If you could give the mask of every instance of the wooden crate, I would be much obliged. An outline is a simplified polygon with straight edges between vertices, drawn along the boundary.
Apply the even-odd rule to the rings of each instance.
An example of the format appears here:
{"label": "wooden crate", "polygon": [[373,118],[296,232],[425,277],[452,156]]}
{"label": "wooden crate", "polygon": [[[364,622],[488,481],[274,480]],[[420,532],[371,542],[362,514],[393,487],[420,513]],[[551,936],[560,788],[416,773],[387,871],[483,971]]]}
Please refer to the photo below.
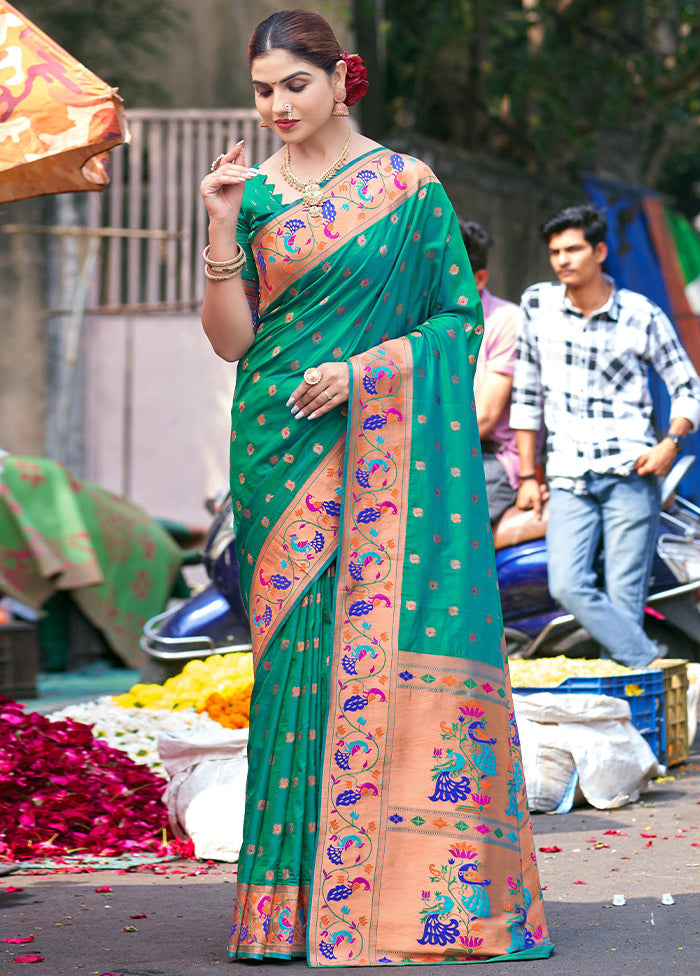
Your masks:
{"label": "wooden crate", "polygon": [[666,766],[671,766],[685,761],[689,754],[688,727],[688,681],[686,661],[675,659],[665,659],[661,664],[664,683],[664,715],[665,737],[665,754],[661,757]]}
{"label": "wooden crate", "polygon": [[0,626],[0,694],[12,699],[23,700],[37,697],[38,654],[38,630],[36,626],[18,622]]}

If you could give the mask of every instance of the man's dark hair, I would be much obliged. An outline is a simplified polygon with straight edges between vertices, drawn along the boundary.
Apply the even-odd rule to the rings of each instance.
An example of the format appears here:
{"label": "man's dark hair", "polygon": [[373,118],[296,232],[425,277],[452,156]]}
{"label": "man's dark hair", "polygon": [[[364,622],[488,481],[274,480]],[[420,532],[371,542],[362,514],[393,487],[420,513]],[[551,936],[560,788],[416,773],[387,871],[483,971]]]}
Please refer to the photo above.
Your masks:
{"label": "man's dark hair", "polygon": [[488,249],[492,246],[493,242],[489,233],[482,225],[475,221],[458,218],[459,227],[468,255],[473,272],[486,269]]}
{"label": "man's dark hair", "polygon": [[540,237],[547,244],[551,237],[570,229],[581,229],[587,242],[594,248],[599,242],[605,242],[608,227],[606,218],[603,212],[590,204],[583,204],[567,207],[545,220],[540,229]]}

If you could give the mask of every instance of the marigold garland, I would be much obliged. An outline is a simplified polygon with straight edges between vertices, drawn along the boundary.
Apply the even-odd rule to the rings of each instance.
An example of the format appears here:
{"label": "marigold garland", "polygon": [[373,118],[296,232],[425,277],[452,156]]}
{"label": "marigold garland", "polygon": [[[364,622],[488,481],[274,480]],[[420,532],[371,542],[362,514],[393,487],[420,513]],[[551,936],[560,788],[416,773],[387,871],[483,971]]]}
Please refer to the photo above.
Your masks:
{"label": "marigold garland", "polygon": [[238,653],[212,655],[204,660],[194,660],[187,663],[180,674],[166,680],[163,685],[151,684],[136,684],[126,694],[115,697],[115,702],[125,707],[132,708],[181,710],[191,708],[201,713],[206,712],[213,719],[228,728],[240,728],[249,726],[250,699],[253,685],[252,653]]}

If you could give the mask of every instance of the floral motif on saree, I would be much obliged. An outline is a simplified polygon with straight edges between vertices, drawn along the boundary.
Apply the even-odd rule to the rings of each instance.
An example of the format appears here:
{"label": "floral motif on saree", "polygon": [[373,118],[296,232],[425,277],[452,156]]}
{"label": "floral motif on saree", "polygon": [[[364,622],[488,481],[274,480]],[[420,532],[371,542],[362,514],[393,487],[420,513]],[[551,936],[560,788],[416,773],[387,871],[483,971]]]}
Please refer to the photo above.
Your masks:
{"label": "floral motif on saree", "polygon": [[[248,277],[259,275],[257,340],[240,366],[233,412],[232,481],[241,574],[257,643],[246,811],[239,888],[229,952],[234,956],[287,958],[306,952],[310,966],[380,965],[539,957],[550,954],[502,640],[502,627],[471,380],[482,329],[480,307],[452,208],[435,176],[419,161],[382,150],[358,159],[333,179],[321,219],[313,222],[300,204],[284,207],[264,183],[246,189],[240,241],[249,250]],[[349,361],[351,390],[347,411],[337,409],[316,421],[292,420],[284,405],[305,367],[337,359]]]}

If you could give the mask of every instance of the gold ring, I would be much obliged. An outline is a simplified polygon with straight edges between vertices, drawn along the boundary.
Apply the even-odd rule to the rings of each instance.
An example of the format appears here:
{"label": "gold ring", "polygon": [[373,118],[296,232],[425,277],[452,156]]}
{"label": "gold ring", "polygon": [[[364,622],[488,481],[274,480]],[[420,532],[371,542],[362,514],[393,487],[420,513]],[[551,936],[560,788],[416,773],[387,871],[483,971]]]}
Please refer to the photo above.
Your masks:
{"label": "gold ring", "polygon": [[213,161],[211,165],[211,172],[215,172],[220,166],[225,154],[221,152]]}
{"label": "gold ring", "polygon": [[319,366],[306,369],[303,376],[305,382],[310,386],[318,384],[322,378],[322,374]]}
{"label": "gold ring", "polygon": [[328,399],[331,400],[333,397],[333,393],[332,393],[327,389],[324,391]]}

